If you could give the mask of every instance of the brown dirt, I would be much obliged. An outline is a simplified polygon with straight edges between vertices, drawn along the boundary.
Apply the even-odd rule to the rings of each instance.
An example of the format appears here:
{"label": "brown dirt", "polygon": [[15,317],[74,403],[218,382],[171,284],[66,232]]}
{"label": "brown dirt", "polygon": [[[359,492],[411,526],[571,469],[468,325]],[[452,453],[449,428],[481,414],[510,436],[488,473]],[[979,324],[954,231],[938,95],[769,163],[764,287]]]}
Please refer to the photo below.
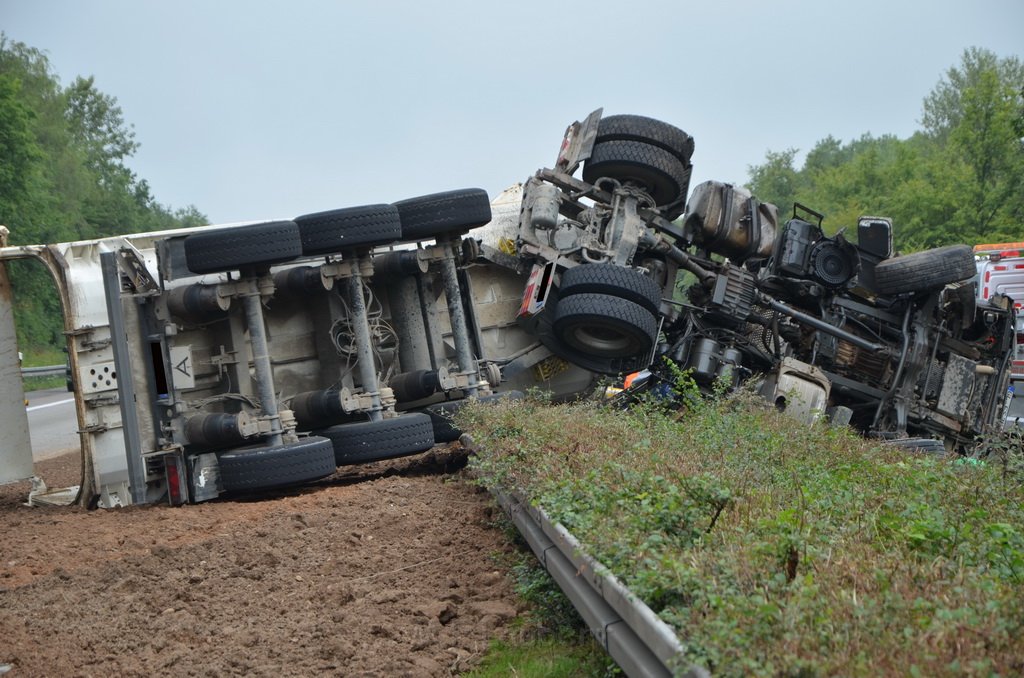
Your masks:
{"label": "brown dirt", "polygon": [[[519,604],[499,563],[514,548],[493,524],[497,510],[487,494],[460,478],[458,450],[437,451],[415,458],[350,469],[312,486],[255,498],[178,507],[150,506],[91,511],[74,508],[24,507],[28,484],[0,487],[0,668],[10,665],[9,676],[296,675],[447,676],[473,666],[493,638],[506,636]],[[77,457],[64,455],[36,466],[51,486],[77,483]]]}

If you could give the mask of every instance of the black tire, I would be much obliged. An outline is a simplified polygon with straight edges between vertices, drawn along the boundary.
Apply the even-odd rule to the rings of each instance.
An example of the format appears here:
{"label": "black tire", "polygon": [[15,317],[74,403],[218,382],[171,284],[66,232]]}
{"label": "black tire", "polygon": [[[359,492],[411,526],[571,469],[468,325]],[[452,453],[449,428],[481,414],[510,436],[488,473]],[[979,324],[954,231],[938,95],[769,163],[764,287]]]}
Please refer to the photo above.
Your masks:
{"label": "black tire", "polygon": [[261,224],[234,227],[195,233],[186,237],[184,243],[185,264],[192,273],[202,274],[242,269],[269,268],[271,264],[287,262],[303,254],[298,226],[293,221],[280,221]]}
{"label": "black tire", "polygon": [[580,265],[566,270],[561,279],[559,293],[561,298],[583,293],[603,294],[627,300],[637,304],[656,314],[659,312],[662,294],[661,288],[650,278],[634,270],[608,263]]}
{"label": "black tire", "polygon": [[294,219],[300,230],[303,255],[331,254],[358,247],[368,247],[390,244],[400,239],[402,234],[401,223],[397,209],[387,203],[325,211],[301,216]]}
{"label": "black tire", "polygon": [[947,284],[973,278],[977,273],[972,249],[966,245],[951,245],[888,259],[877,264],[874,271],[876,291],[885,294],[925,291],[940,288]]}
{"label": "black tire", "polygon": [[252,447],[240,448],[218,454],[221,482],[225,491],[238,492],[274,488],[303,483],[328,476],[335,472],[334,453],[330,440],[319,437],[308,437],[295,443],[266,447]]}
{"label": "black tire", "polygon": [[622,140],[595,144],[591,157],[585,162],[582,174],[584,181],[593,184],[603,177],[614,179],[622,183],[638,185],[648,193],[658,206],[665,206],[685,199],[688,189],[691,169],[669,151],[643,142]]}
{"label": "black tire", "polygon": [[[436,443],[446,443],[458,440],[463,432],[454,424],[453,417],[470,399],[462,399],[434,404],[424,408],[423,412],[430,417],[433,429],[433,435]],[[482,403],[493,403],[505,400],[520,400],[524,398],[524,394],[519,391],[510,391],[479,397],[478,401]]]}
{"label": "black tire", "polygon": [[666,150],[682,161],[684,165],[689,165],[694,151],[694,139],[681,129],[659,120],[636,115],[612,115],[601,119],[596,137],[596,143],[621,140],[643,142]]}
{"label": "black tire", "polygon": [[558,300],[552,325],[552,330],[555,337],[569,347],[587,355],[603,358],[619,358],[647,355],[655,343],[658,327],[655,317],[650,311],[635,303],[607,295],[586,293],[573,295]]}
{"label": "black tire", "polygon": [[430,417],[422,413],[407,413],[400,416],[379,421],[367,421],[333,426],[316,433],[329,439],[333,445],[334,461],[337,466],[365,463],[411,455],[429,450],[434,444],[433,430]]}
{"label": "black tire", "polygon": [[491,220],[490,202],[485,190],[476,188],[467,188],[422,196],[393,203],[400,215],[402,236],[402,240],[424,240],[447,234],[461,233],[486,224]]}

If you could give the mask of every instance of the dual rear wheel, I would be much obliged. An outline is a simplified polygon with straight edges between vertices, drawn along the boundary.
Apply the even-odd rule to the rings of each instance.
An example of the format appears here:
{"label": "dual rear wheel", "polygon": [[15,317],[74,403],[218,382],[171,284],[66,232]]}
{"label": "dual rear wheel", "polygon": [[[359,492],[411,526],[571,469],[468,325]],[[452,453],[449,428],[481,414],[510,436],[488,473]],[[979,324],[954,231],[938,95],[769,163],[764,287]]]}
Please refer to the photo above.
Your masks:
{"label": "dual rear wheel", "polygon": [[691,159],[694,148],[693,138],[682,130],[661,121],[636,115],[613,115],[601,119],[590,157],[585,161],[582,175],[585,182],[596,184],[603,178],[613,179],[624,185],[636,187],[646,192],[670,221],[682,213],[687,196],[692,168]]}
{"label": "dual rear wheel", "polygon": [[558,298],[551,320],[552,350],[568,361],[590,370],[609,375],[646,362],[656,342],[659,328],[657,315],[661,300],[661,290],[655,282],[639,272],[612,264],[602,263],[580,265],[566,271],[562,277]]}

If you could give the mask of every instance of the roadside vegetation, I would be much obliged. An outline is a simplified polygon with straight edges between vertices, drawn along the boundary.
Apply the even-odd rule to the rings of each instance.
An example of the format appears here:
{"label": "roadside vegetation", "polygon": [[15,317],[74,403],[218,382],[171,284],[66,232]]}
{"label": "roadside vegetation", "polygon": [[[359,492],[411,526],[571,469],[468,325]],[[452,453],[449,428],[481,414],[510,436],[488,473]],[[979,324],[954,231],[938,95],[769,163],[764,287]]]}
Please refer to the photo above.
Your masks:
{"label": "roadside vegetation", "polygon": [[590,551],[676,630],[686,651],[681,663],[705,665],[716,675],[1018,675],[1024,671],[1024,478],[1019,447],[991,440],[986,461],[930,457],[875,445],[844,429],[801,425],[768,408],[753,394],[743,393],[702,402],[694,399],[682,414],[650,401],[628,411],[612,411],[596,402],[554,406],[536,398],[487,407],[469,407],[459,413],[460,425],[471,431],[481,451],[473,464],[485,483],[517,489],[575,534]]}
{"label": "roadside vegetation", "polygon": [[56,376],[31,376],[23,378],[23,389],[26,394],[36,391],[64,388],[66,385],[66,377],[62,375]]}

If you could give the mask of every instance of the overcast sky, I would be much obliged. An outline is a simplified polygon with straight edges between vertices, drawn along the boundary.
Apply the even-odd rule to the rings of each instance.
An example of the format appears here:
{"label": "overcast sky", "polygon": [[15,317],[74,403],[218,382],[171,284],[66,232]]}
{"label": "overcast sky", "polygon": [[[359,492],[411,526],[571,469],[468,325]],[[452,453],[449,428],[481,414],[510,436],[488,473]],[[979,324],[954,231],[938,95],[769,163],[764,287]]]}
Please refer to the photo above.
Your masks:
{"label": "overcast sky", "polygon": [[0,0],[0,28],[8,37],[45,51],[64,85],[78,75],[94,75],[99,90],[117,98],[142,147],[129,163],[162,203],[177,207],[194,204],[215,223],[264,218],[289,218],[312,211],[401,199],[438,191],[479,185],[493,195],[554,161],[565,126],[596,109],[656,117],[683,128],[696,139],[693,184],[711,178],[742,183],[768,150],[807,149],[829,134],[847,142],[866,133],[907,137],[920,126],[921,102],[968,46],[984,47],[1001,56],[1024,56],[1024,0],[903,0],[633,1],[397,2],[214,0]]}

